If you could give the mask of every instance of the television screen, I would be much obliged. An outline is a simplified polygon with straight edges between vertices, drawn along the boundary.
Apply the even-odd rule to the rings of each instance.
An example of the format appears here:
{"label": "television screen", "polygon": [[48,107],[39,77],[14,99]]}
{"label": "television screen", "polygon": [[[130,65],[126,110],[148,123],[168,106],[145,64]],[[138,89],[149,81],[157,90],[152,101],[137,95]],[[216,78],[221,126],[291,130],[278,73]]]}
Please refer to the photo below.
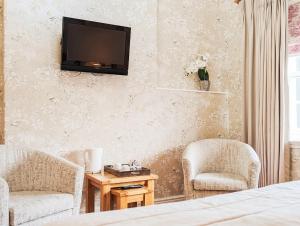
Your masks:
{"label": "television screen", "polygon": [[115,74],[128,75],[130,40],[131,29],[129,27],[125,27],[83,20],[64,17],[63,22],[62,49],[62,57],[61,70],[69,70],[89,72],[93,72]]}

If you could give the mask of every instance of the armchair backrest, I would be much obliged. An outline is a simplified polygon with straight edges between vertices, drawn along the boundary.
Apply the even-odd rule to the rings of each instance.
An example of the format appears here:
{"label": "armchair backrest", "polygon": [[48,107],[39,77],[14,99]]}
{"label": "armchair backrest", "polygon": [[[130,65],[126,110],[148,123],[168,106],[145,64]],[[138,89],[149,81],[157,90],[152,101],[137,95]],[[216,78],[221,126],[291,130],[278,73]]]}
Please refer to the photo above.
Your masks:
{"label": "armchair backrest", "polygon": [[10,191],[52,191],[63,192],[73,194],[77,188],[77,190],[81,190],[83,177],[83,168],[72,163],[62,158],[39,151],[23,151],[7,150],[3,152],[0,150],[0,162],[4,164],[0,166],[0,176],[7,181]]}
{"label": "armchair backrest", "polygon": [[18,166],[24,162],[27,157],[27,152],[19,150],[1,150],[0,153],[0,177],[7,179],[14,169]]}
{"label": "armchair backrest", "polygon": [[223,139],[207,139],[205,140],[201,140],[193,143],[192,147],[194,154],[194,158],[197,159],[200,172],[218,172],[238,174],[248,179],[248,166],[251,162],[253,155],[257,156],[252,148],[252,147],[247,144],[235,140]]}
{"label": "armchair backrest", "polygon": [[29,184],[27,183],[23,183],[26,178],[28,179],[26,180],[32,179],[23,174],[29,173],[28,169],[34,167],[33,165],[32,158],[34,154],[35,153],[30,151],[16,150],[3,150],[1,151],[0,152],[0,177],[4,178],[7,182],[11,191],[23,190],[22,188],[24,184]]}

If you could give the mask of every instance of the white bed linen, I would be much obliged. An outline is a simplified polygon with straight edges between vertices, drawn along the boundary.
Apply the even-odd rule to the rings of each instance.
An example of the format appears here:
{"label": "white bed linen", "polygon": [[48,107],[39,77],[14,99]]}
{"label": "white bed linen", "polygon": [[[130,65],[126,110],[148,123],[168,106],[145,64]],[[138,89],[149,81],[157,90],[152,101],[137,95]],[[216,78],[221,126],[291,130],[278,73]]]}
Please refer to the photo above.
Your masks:
{"label": "white bed linen", "polygon": [[274,185],[259,189],[250,190],[205,198],[174,203],[157,205],[123,210],[88,214],[70,217],[60,221],[49,224],[46,226],[121,226],[165,226],[172,226],[193,225],[202,226],[206,225],[219,226],[235,226],[239,225],[256,226],[286,226],[284,225],[293,226],[300,225],[300,181]]}

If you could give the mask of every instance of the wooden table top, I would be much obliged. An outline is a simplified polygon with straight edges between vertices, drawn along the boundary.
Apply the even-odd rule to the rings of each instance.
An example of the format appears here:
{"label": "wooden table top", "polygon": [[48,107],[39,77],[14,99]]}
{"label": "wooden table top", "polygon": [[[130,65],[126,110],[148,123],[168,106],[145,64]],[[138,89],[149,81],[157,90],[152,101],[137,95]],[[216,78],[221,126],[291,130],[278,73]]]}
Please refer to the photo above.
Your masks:
{"label": "wooden table top", "polygon": [[139,181],[154,180],[158,179],[158,175],[154,174],[138,176],[122,177],[118,177],[113,175],[106,172],[105,171],[104,176],[100,173],[93,174],[91,173],[86,173],[85,175],[88,179],[100,184],[112,184],[127,183]]}

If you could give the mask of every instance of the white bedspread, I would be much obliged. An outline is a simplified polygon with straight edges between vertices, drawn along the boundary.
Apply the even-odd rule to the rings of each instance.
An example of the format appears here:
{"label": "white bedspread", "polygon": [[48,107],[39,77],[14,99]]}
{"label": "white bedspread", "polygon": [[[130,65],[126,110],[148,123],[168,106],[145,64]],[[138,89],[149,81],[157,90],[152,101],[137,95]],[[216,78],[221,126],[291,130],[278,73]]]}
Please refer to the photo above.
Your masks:
{"label": "white bedspread", "polygon": [[59,222],[48,224],[48,226],[118,226],[120,225],[125,226],[168,226],[195,225],[199,226],[206,225],[235,226],[239,225],[256,226],[266,225],[275,226],[287,226],[300,225],[300,181],[275,185],[259,189],[251,190],[199,199],[159,205],[99,213],[87,214],[71,217]]}

